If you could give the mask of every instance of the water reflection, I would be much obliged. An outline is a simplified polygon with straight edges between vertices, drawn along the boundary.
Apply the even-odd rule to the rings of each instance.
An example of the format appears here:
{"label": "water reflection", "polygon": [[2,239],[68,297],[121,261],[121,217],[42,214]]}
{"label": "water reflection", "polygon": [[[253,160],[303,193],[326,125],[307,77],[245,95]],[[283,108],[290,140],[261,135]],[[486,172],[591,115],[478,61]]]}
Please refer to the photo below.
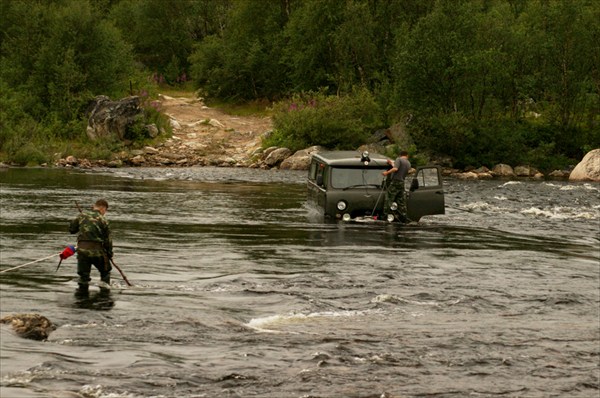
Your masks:
{"label": "water reflection", "polygon": [[99,291],[91,293],[88,291],[84,291],[76,290],[74,294],[74,299],[73,306],[77,308],[84,309],[94,310],[99,311],[106,311],[111,309],[114,307],[115,303],[110,291],[106,289],[102,289]]}

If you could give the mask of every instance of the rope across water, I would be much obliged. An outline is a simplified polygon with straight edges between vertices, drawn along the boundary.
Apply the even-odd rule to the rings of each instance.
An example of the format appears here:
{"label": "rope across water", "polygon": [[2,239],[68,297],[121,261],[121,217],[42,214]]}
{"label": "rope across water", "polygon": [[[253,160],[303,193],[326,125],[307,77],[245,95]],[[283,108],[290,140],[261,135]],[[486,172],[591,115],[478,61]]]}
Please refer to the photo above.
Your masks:
{"label": "rope across water", "polygon": [[0,271],[0,273],[4,273],[9,271],[17,269],[36,263],[55,257],[60,255],[60,253],[56,253],[46,257],[36,260],[26,263],[25,264],[13,267]]}

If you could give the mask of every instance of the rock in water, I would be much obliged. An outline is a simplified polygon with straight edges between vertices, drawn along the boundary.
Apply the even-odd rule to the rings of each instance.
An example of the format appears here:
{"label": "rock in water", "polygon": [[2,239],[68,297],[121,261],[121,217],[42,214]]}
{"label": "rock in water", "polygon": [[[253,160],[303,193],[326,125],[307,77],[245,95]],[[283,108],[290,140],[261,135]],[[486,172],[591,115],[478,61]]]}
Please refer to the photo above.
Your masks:
{"label": "rock in water", "polygon": [[0,319],[0,323],[11,324],[14,331],[21,337],[36,340],[46,340],[49,334],[57,328],[53,323],[45,317],[38,314],[15,314],[6,316]]}

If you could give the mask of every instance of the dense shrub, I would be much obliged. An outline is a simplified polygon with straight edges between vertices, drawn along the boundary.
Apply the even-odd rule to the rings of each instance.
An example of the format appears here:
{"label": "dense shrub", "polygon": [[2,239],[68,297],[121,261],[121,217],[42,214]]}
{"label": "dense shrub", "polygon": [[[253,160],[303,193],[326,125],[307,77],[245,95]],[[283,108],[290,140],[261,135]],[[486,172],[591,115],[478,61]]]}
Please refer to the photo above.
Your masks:
{"label": "dense shrub", "polygon": [[428,117],[421,121],[414,124],[411,131],[418,146],[430,149],[434,155],[449,155],[453,161],[453,166],[460,168],[483,165],[491,167],[499,163],[505,163],[513,165],[525,164],[534,166],[546,172],[563,168],[575,162],[574,158],[570,158],[563,153],[564,149],[558,147],[556,140],[560,135],[556,133],[557,126],[553,129],[548,126],[526,121],[501,120],[481,122],[469,121],[457,114],[452,114],[435,117]]}
{"label": "dense shrub", "polygon": [[380,114],[379,109],[372,95],[366,89],[357,89],[351,95],[337,96],[327,95],[322,92],[312,92],[295,95],[289,100],[279,102],[274,107],[273,112],[274,134],[264,142],[266,146],[276,145],[283,146],[296,150],[313,145],[319,145],[332,149],[354,149],[365,142],[370,133],[381,127]]}

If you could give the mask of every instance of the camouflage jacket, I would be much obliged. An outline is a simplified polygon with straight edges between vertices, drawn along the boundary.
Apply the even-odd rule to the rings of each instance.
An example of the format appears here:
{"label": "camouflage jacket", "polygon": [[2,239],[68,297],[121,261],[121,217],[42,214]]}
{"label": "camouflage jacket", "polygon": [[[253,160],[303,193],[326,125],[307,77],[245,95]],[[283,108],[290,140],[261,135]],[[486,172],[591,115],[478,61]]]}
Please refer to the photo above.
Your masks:
{"label": "camouflage jacket", "polygon": [[[93,210],[89,211],[84,211],[79,214],[77,218],[73,219],[70,223],[69,228],[69,232],[73,234],[78,233],[77,241],[91,241],[101,243],[104,249],[104,253],[108,255],[109,258],[112,258],[113,250],[109,224],[105,217],[98,210]],[[77,248],[79,253],[94,256],[98,256],[104,254],[96,250],[82,249]]]}

